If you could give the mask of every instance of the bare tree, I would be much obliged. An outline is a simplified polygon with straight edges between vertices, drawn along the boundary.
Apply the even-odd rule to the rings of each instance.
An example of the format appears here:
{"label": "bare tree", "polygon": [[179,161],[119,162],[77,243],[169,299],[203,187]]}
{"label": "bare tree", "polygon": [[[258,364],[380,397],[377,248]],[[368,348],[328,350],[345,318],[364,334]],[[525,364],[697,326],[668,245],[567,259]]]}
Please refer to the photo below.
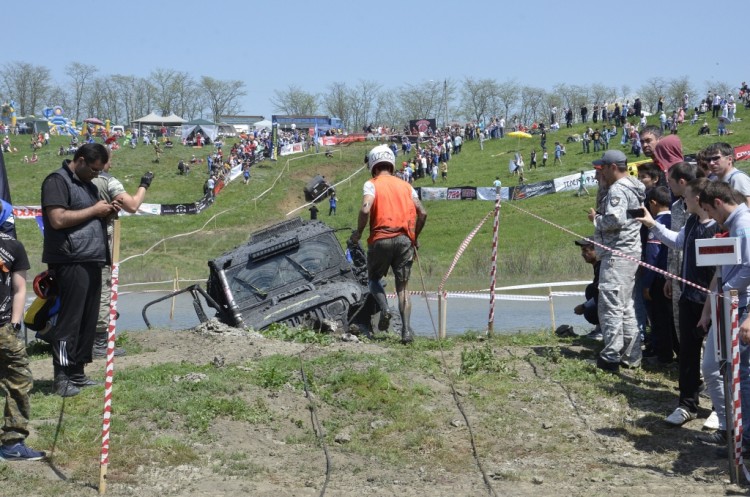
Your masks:
{"label": "bare tree", "polygon": [[461,90],[461,105],[462,113],[467,119],[482,122],[490,111],[492,104],[497,92],[497,84],[495,80],[491,79],[486,79],[476,80],[466,77]]}
{"label": "bare tree", "polygon": [[173,70],[160,68],[152,72],[149,76],[148,80],[154,89],[153,96],[155,108],[150,110],[158,110],[165,116],[171,114],[176,105],[179,100],[179,94],[182,89],[192,81],[187,73]]}
{"label": "bare tree", "polygon": [[683,105],[683,98],[686,93],[689,99],[696,97],[696,91],[692,86],[689,79],[686,75],[672,79],[668,83],[668,90],[666,96],[666,104],[669,109],[677,109]]}
{"label": "bare tree", "polygon": [[98,118],[104,116],[104,102],[106,94],[106,78],[94,78],[91,82],[87,89],[87,94],[84,101],[85,107],[83,108],[87,117],[94,117]]}
{"label": "bare tree", "polygon": [[222,115],[233,114],[237,114],[239,107],[239,98],[246,95],[243,82],[238,80],[221,81],[207,76],[201,76],[200,87],[206,98],[212,117],[215,122],[219,122]]}
{"label": "bare tree", "polygon": [[706,81],[705,85],[706,89],[706,95],[710,91],[715,95],[717,94],[726,97],[732,93],[734,89],[734,85],[731,84],[724,81],[714,80]]}
{"label": "bare tree", "polygon": [[275,97],[270,99],[271,104],[273,105],[276,111],[281,112],[287,115],[316,115],[318,108],[317,98],[314,94],[304,91],[295,85],[291,85],[285,90],[274,90]]}
{"label": "bare tree", "polygon": [[351,124],[352,105],[350,92],[345,82],[333,82],[328,87],[328,92],[321,98],[324,111],[331,115],[341,119],[346,129],[356,129]]}
{"label": "bare tree", "polygon": [[520,123],[528,123],[534,121],[538,121],[542,111],[546,94],[545,89],[528,86],[524,86],[521,90]]}
{"label": "bare tree", "polygon": [[497,100],[503,111],[503,115],[507,120],[511,110],[513,110],[518,103],[521,95],[521,87],[515,79],[511,79],[500,83],[497,87]]}
{"label": "bare tree", "polygon": [[45,107],[58,105],[62,107],[64,111],[70,107],[72,98],[70,94],[64,87],[60,86],[53,86],[48,93],[47,99]]}
{"label": "bare tree", "polygon": [[16,101],[16,115],[23,116],[34,113],[43,103],[51,87],[51,81],[49,69],[43,66],[37,66],[23,62],[10,62],[5,64],[3,68],[2,81],[5,92],[8,97]]}
{"label": "bare tree", "polygon": [[350,117],[352,129],[359,129],[371,123],[374,114],[373,103],[375,102],[381,87],[377,82],[365,80],[360,80],[355,88],[349,92],[351,109]]}
{"label": "bare tree", "polygon": [[661,97],[665,96],[667,89],[667,82],[662,78],[658,77],[654,77],[647,80],[645,84],[640,87],[638,91],[638,95],[647,111],[654,113],[658,106],[658,102]]}
{"label": "bare tree", "polygon": [[399,101],[393,98],[393,91],[386,90],[379,93],[377,100],[377,109],[373,120],[378,124],[397,129],[404,126],[408,120],[399,104]]}
{"label": "bare tree", "polygon": [[444,106],[445,96],[445,86],[443,82],[431,80],[416,84],[408,84],[397,91],[398,98],[404,115],[407,119],[438,119]]}
{"label": "bare tree", "polygon": [[72,83],[72,101],[73,107],[71,111],[76,122],[80,122],[81,116],[81,111],[84,104],[85,94],[98,69],[95,66],[78,62],[74,62],[66,66],[65,71]]}

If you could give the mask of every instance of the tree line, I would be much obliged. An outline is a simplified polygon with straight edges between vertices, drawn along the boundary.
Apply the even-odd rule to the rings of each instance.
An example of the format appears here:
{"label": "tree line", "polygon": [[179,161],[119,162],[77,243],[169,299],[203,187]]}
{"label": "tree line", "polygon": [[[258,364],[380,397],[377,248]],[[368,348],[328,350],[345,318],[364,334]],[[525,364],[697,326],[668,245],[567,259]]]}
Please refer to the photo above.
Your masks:
{"label": "tree line", "polygon": [[52,105],[61,105],[67,117],[78,122],[89,117],[109,118],[113,122],[126,124],[153,111],[166,115],[174,113],[188,120],[204,116],[217,121],[221,115],[237,114],[241,110],[240,100],[246,95],[244,82],[237,80],[219,80],[205,75],[196,80],[186,72],[169,69],[156,69],[145,77],[130,75],[101,75],[96,66],[74,62],[65,67],[65,79],[60,82],[54,81],[47,67],[24,62],[15,61],[4,64],[3,73],[0,77],[0,97],[3,103],[12,100],[16,103],[15,111],[18,116],[41,115],[43,108]]}
{"label": "tree line", "polygon": [[[516,118],[523,123],[548,122],[551,110],[571,108],[578,121],[580,107],[609,104],[640,98],[645,111],[654,112],[662,96],[668,111],[681,106],[684,93],[689,94],[691,105],[696,106],[709,90],[722,95],[736,92],[739,86],[716,80],[705,81],[701,94],[686,75],[674,78],[652,77],[635,90],[627,85],[617,87],[594,83],[587,85],[559,83],[549,89],[521,83],[513,78],[502,81],[467,77],[459,81],[448,79],[408,83],[395,88],[387,88],[376,81],[360,80],[355,83],[333,82],[321,93],[312,93],[297,85],[275,90],[270,102],[277,113],[295,115],[314,115],[322,113],[341,118],[347,130],[358,131],[371,124],[400,128],[413,119],[436,118],[439,124],[470,121],[487,122],[493,117]],[[245,82],[237,80],[219,80],[206,75],[195,79],[187,72],[162,68],[154,70],[146,77],[119,74],[101,75],[96,66],[74,62],[65,67],[65,79],[57,83],[45,66],[16,61],[4,64],[0,82],[0,97],[3,103],[14,99],[18,116],[39,115],[47,105],[61,105],[68,117],[78,122],[88,117],[108,118],[114,123],[128,123],[152,111],[166,115],[174,113],[186,119],[205,117],[218,121],[221,115],[242,114],[241,100],[246,96]]]}
{"label": "tree line", "polygon": [[515,79],[502,80],[465,77],[461,82],[448,79],[441,81],[430,80],[394,88],[385,88],[375,81],[361,80],[351,85],[344,82],[332,82],[322,94],[311,93],[295,85],[275,91],[271,102],[277,112],[295,115],[314,115],[322,112],[342,119],[347,130],[358,131],[371,124],[402,128],[410,119],[436,118],[439,125],[468,121],[487,122],[493,117],[516,118],[522,123],[549,122],[552,109],[557,108],[560,116],[565,108],[572,108],[576,121],[580,120],[580,108],[585,105],[590,113],[594,105],[621,103],[640,97],[644,111],[655,112],[660,98],[664,98],[665,110],[675,110],[682,105],[684,93],[688,93],[691,105],[697,106],[709,90],[722,95],[737,93],[739,86],[720,81],[706,81],[701,94],[686,75],[675,78],[652,77],[635,90],[627,85],[617,87],[594,83],[587,85],[557,84],[548,89],[520,83]]}

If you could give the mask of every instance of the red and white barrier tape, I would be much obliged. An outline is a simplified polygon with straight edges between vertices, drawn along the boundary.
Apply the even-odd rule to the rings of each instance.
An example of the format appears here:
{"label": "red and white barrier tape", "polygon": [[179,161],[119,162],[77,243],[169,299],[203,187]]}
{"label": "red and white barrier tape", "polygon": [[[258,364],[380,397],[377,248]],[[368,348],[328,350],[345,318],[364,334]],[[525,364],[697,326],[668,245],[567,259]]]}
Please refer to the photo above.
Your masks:
{"label": "red and white barrier tape", "polygon": [[490,211],[470,233],[460,245],[448,270],[444,276],[441,282],[438,290],[440,294],[444,293],[444,287],[449,277],[463,253],[473,238],[489,217],[495,211]]}
{"label": "red and white barrier tape", "polygon": [[[531,302],[538,301],[548,302],[550,297],[586,296],[584,292],[551,292],[543,296],[511,294],[505,294],[495,293],[495,299],[499,300],[516,301],[527,301]],[[488,300],[492,298],[491,294],[487,293],[480,294],[471,292],[444,292],[444,297],[449,298],[475,299]],[[437,300],[438,292],[427,292],[427,298],[433,300]],[[421,291],[409,291],[409,295],[418,296],[426,295]],[[394,299],[398,296],[392,292],[386,295],[388,299]]]}
{"label": "red and white barrier tape", "polygon": [[540,221],[550,225],[562,231],[572,235],[579,239],[586,239],[594,245],[613,254],[634,262],[641,266],[651,270],[657,273],[685,284],[693,287],[707,294],[713,293],[708,289],[690,281],[644,262],[620,251],[599,243],[594,240],[578,234],[564,227],[550,221],[544,218],[515,205],[511,202],[507,202],[503,205],[508,205],[517,210],[531,216]]}
{"label": "red and white barrier tape", "polygon": [[109,452],[110,432],[112,408],[112,394],[114,367],[114,356],[116,331],[117,301],[119,277],[119,263],[112,264],[111,285],[111,297],[108,330],[106,365],[105,387],[102,438],[102,443],[100,465],[104,466],[108,465],[109,459]]}

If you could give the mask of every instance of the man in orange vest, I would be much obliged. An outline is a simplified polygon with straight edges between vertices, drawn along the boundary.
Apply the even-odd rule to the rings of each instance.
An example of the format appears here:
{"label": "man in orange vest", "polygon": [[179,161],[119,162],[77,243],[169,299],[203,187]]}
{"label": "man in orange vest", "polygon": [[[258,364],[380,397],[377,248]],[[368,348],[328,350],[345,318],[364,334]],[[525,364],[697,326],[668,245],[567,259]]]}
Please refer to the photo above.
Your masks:
{"label": "man in orange vest", "polygon": [[354,243],[358,243],[369,219],[370,234],[367,240],[368,246],[367,264],[370,291],[381,309],[379,328],[382,332],[387,329],[390,321],[390,314],[384,289],[380,281],[391,267],[394,275],[400,315],[402,320],[401,340],[404,345],[413,341],[410,319],[411,307],[407,287],[415,251],[418,247],[418,237],[426,221],[427,213],[411,185],[395,176],[395,154],[386,144],[372,148],[365,161],[372,178],[363,185],[363,203],[359,212],[357,230],[352,233],[351,239]]}

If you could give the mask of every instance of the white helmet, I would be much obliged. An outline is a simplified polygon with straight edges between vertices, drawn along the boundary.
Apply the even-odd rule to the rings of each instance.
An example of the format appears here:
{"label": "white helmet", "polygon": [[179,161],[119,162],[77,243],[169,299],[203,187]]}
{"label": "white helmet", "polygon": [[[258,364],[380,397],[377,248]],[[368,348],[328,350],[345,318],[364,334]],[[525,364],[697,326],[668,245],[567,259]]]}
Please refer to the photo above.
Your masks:
{"label": "white helmet", "polygon": [[395,156],[392,150],[386,145],[380,145],[373,148],[367,155],[367,164],[368,170],[372,173],[375,165],[382,163],[386,163],[390,166],[391,172],[395,172]]}

